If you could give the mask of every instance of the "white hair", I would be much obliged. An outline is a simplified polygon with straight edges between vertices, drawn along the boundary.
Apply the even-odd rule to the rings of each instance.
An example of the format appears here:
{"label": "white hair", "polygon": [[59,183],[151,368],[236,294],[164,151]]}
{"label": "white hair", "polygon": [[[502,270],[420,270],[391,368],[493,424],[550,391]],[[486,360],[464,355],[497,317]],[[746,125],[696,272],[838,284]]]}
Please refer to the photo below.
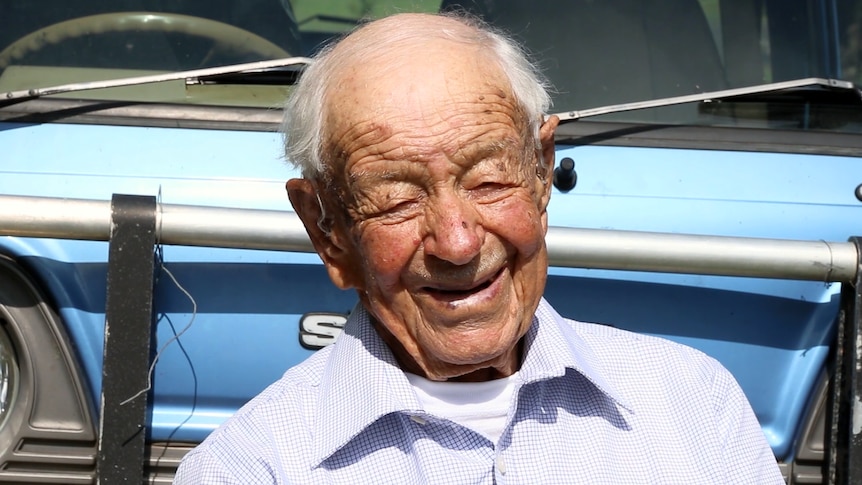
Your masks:
{"label": "white hair", "polygon": [[332,157],[325,153],[324,141],[326,136],[325,105],[330,84],[338,81],[338,76],[346,66],[362,65],[364,60],[377,56],[383,56],[392,49],[423,43],[430,39],[444,39],[474,45],[496,62],[508,80],[512,94],[528,119],[532,141],[539,150],[539,129],[551,104],[547,82],[518,43],[475,19],[461,15],[433,16],[450,20],[452,28],[440,28],[439,23],[428,23],[428,14],[400,14],[366,24],[347,36],[352,42],[338,42],[325,47],[305,70],[287,99],[282,127],[286,160],[299,169],[305,178],[316,178],[325,173],[326,164],[332,162]]}

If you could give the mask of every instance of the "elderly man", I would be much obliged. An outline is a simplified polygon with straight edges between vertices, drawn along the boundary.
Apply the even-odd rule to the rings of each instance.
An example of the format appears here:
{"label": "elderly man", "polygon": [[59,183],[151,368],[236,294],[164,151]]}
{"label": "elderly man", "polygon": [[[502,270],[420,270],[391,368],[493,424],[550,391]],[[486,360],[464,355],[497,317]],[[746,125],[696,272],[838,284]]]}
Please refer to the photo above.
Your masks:
{"label": "elderly man", "polygon": [[287,105],[285,126],[287,159],[302,168],[303,178],[287,182],[288,195],[336,286],[356,289],[360,301],[338,340],[295,368],[253,400],[185,458],[174,483],[400,483],[783,483],[770,448],[746,399],[731,375],[712,358],[668,341],[563,319],[542,299],[548,263],[544,240],[554,158],[555,117],[544,118],[550,100],[534,69],[514,43],[465,19],[404,13],[369,23],[323,53],[304,75]]}

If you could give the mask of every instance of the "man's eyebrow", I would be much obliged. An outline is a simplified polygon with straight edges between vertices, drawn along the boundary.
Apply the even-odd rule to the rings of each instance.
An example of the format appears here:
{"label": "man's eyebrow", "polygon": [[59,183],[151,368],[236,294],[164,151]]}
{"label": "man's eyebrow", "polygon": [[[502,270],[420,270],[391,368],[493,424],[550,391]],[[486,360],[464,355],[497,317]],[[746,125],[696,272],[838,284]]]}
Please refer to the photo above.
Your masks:
{"label": "man's eyebrow", "polygon": [[402,181],[407,179],[412,170],[421,171],[421,168],[409,163],[387,162],[390,164],[399,164],[398,168],[390,166],[383,170],[379,171],[364,170],[350,173],[349,177],[351,184],[361,181],[367,183],[373,184],[379,182]]}
{"label": "man's eyebrow", "polygon": [[513,140],[500,139],[496,139],[489,142],[482,142],[472,143],[464,146],[459,149],[459,153],[468,158],[473,158],[484,159],[500,153],[507,150],[516,148],[516,144]]}

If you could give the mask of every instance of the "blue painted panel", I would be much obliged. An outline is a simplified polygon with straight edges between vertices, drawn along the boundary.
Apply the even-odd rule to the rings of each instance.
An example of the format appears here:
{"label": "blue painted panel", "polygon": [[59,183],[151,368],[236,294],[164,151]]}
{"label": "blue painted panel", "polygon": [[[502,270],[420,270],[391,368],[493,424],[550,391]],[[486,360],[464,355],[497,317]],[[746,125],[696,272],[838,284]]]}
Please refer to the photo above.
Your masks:
{"label": "blue painted panel", "polygon": [[15,129],[0,130],[0,146],[4,147],[0,169],[0,194],[56,196],[110,200],[112,194],[161,195],[162,203],[185,204],[290,210],[290,206],[284,188],[284,182],[291,177],[291,171],[282,159],[279,134],[273,133],[87,125],[46,124],[21,126]]}
{"label": "blue painted panel", "polygon": [[[668,275],[653,275],[653,281],[630,281],[622,271],[615,278],[607,271],[601,277],[584,273],[579,277],[571,273],[564,277],[552,274],[549,278],[546,297],[564,315],[581,320],[610,324],[620,328],[660,336],[697,348],[720,361],[732,372],[749,398],[776,453],[783,457],[790,452],[798,423],[806,409],[812,387],[823,368],[829,345],[835,333],[835,316],[838,310],[838,294],[833,292],[832,298],[824,302],[810,301],[717,288],[711,284],[700,287],[674,285]],[[839,286],[813,283],[830,290]],[[812,283],[794,282],[801,287]],[[753,280],[767,285],[768,280]],[[738,278],[712,278],[730,280]]]}

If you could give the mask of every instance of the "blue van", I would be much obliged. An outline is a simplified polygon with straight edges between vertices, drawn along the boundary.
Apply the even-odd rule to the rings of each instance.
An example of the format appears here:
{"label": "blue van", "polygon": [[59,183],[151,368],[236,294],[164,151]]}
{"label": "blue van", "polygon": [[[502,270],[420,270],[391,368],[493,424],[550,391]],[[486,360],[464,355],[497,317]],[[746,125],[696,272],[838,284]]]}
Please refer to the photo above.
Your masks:
{"label": "blue van", "polygon": [[[554,110],[564,120],[557,133],[557,175],[549,212],[552,267],[545,297],[566,316],[669,338],[700,349],[720,360],[736,377],[749,398],[788,483],[854,483],[862,477],[856,336],[860,326],[857,237],[862,225],[862,0],[442,0],[7,0],[0,3],[0,482],[80,484],[126,480],[169,484],[180,458],[261,389],[336,337],[357,296],[334,288],[306,240],[284,192],[284,181],[297,175],[284,161],[279,127],[284,97],[318,48],[363,21],[401,11],[464,11],[522,40],[553,84]],[[816,261],[795,256],[797,247],[816,252]]]}

